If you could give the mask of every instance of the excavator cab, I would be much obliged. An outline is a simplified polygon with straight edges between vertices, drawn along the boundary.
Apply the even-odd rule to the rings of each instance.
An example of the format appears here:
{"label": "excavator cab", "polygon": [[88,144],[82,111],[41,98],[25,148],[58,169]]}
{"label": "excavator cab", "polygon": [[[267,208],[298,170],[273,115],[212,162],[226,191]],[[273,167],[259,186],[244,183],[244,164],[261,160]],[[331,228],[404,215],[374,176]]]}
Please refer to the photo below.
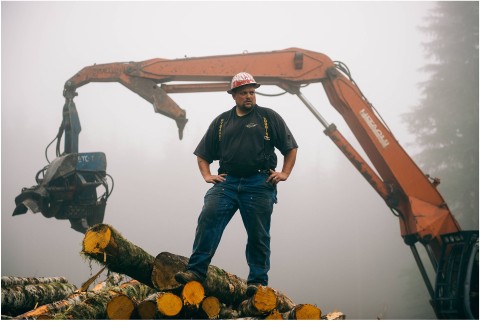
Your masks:
{"label": "excavator cab", "polygon": [[438,318],[443,319],[458,319],[459,316],[469,319],[479,319],[479,288],[478,270],[479,266],[478,247],[478,231],[461,231],[442,235],[443,246],[436,275],[436,285],[432,302],[433,306]]}

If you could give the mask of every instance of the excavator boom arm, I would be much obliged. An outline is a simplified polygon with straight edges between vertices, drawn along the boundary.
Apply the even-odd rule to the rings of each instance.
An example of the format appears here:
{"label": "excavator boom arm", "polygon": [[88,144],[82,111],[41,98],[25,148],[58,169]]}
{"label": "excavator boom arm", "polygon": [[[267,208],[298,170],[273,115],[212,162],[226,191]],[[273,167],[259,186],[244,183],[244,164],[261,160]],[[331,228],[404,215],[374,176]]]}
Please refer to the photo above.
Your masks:
{"label": "excavator boom arm", "polygon": [[382,196],[390,207],[397,211],[400,216],[402,234],[407,244],[412,244],[418,241],[431,244],[434,248],[437,257],[440,256],[441,239],[440,235],[460,231],[460,226],[450,212],[446,203],[434,184],[421,170],[405,151],[362,93],[352,79],[346,76],[340,70],[331,68],[327,71],[328,79],[322,82],[331,103],[342,116],[376,169],[389,193],[387,197]]}
{"label": "excavator boom arm", "polygon": [[[100,64],[86,67],[81,70],[66,82],[64,92],[66,98],[73,99],[76,89],[90,82],[118,82],[153,104],[155,111],[173,119],[177,122],[180,138],[187,120],[185,111],[178,106],[166,93],[220,91],[227,90],[232,75],[240,70],[251,70],[264,85],[276,85],[290,92],[296,91],[303,84],[321,81],[325,76],[325,70],[334,64],[329,58],[322,54],[301,49],[292,48],[278,51],[236,55],[230,55],[169,60],[159,58],[138,62]],[[195,84],[178,84],[170,85],[169,82],[188,82],[193,80]]]}

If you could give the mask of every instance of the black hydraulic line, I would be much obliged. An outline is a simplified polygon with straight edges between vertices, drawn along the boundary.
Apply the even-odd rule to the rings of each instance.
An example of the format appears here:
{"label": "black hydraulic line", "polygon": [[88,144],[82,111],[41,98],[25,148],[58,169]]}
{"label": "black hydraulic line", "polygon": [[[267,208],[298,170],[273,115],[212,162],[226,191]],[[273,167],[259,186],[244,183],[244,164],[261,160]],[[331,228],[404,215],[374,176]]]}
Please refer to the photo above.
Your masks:
{"label": "black hydraulic line", "polygon": [[411,249],[416,262],[428,291],[432,300],[433,300],[434,296],[434,291],[429,278],[427,274],[424,266],[418,253],[418,251],[415,245],[410,245],[410,249]]}

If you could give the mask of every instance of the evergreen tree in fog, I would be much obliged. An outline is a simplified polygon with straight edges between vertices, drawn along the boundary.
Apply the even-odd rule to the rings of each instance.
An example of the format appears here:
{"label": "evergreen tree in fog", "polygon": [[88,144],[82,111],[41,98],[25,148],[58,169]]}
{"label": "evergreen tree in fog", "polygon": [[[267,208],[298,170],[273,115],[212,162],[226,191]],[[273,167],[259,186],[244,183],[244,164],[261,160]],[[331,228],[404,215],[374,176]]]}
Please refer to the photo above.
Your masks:
{"label": "evergreen tree in fog", "polygon": [[478,229],[478,188],[479,166],[478,162],[479,148],[479,73],[479,31],[479,2],[438,2],[426,20],[426,25],[420,29],[428,35],[429,41],[423,44],[430,63],[423,68],[430,78],[421,84],[422,98],[418,106],[414,107],[412,111],[403,115],[403,120],[408,123],[408,128],[416,137],[416,141],[421,150],[415,157],[421,167],[426,173],[441,179],[440,190],[463,229]]}

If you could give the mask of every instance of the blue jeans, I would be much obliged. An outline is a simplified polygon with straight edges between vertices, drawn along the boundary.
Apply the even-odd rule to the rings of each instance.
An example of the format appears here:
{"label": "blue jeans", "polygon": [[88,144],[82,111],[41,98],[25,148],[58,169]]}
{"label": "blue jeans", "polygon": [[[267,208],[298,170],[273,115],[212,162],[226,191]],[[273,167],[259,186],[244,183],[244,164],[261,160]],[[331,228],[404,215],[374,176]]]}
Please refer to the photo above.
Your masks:
{"label": "blue jeans", "polygon": [[237,210],[239,209],[248,237],[246,248],[246,257],[250,270],[247,283],[258,283],[264,285],[268,284],[268,272],[270,268],[270,225],[273,206],[277,201],[277,191],[275,186],[266,182],[268,175],[264,173],[259,173],[252,176],[241,178],[227,175],[225,181],[216,184],[208,190],[204,198],[204,205],[199,217],[193,247],[193,251],[186,269],[191,270],[206,278],[207,270],[218,246],[224,230]]}

